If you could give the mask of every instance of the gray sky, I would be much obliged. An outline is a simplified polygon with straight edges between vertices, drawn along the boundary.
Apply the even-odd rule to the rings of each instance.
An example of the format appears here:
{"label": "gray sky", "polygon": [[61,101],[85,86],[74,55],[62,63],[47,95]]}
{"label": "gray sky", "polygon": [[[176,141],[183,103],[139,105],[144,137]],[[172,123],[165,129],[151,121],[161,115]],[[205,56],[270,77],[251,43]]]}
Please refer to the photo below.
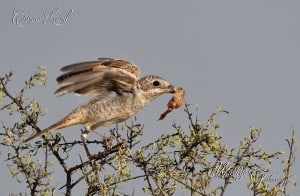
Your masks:
{"label": "gray sky", "polygon": [[[291,134],[291,126],[295,128],[298,140],[300,124],[299,117],[300,105],[299,78],[300,66],[300,1],[262,0],[242,1],[171,1],[97,1],[13,1],[2,3],[0,10],[0,20],[1,28],[0,45],[1,49],[0,70],[1,75],[11,70],[15,73],[13,81],[16,89],[22,86],[25,79],[36,70],[37,65],[44,65],[48,72],[48,82],[45,88],[39,88],[32,93],[49,113],[40,120],[40,126],[45,127],[62,117],[85,99],[70,95],[58,98],[51,96],[57,87],[55,79],[59,72],[60,67],[75,62],[95,59],[99,57],[114,57],[128,59],[140,67],[143,75],[154,74],[162,76],[176,86],[183,86],[186,90],[186,101],[199,107],[195,114],[204,122],[219,104],[231,112],[219,118],[222,126],[219,132],[224,142],[236,147],[241,139],[247,135],[249,126],[253,125],[262,129],[263,133],[259,142],[265,150],[272,152],[287,148],[284,138],[289,138]],[[185,115],[182,109],[169,114],[164,121],[157,122],[157,118],[164,111],[167,102],[171,96],[165,95],[156,100],[137,115],[139,121],[145,124],[145,134],[141,140],[150,141],[163,133],[167,134],[173,131],[171,125],[173,121],[185,125]],[[71,9],[73,11],[67,22],[61,25],[33,22],[23,27],[17,26],[22,24],[13,20],[13,10],[17,8],[23,8],[28,16],[41,16],[46,12],[59,8],[57,16],[66,15]],[[1,166],[0,188],[3,194],[24,190],[23,186],[11,181],[4,162]],[[251,195],[237,183],[228,190],[227,195],[236,194]],[[299,176],[299,152],[297,152],[298,158],[293,173]],[[68,138],[77,136],[67,128],[63,133]],[[273,168],[274,173],[281,175],[279,168]],[[0,119],[8,123],[10,119]],[[299,192],[299,186],[293,193]],[[103,127],[98,133],[107,129]]]}

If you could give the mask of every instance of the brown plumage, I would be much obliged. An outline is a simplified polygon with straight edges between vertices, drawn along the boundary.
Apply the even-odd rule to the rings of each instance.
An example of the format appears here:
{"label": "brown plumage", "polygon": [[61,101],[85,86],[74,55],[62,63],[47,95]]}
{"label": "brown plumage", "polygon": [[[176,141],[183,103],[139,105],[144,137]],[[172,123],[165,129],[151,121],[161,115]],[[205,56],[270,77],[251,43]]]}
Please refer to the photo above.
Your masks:
{"label": "brown plumage", "polygon": [[67,72],[56,79],[60,87],[55,93],[56,96],[61,96],[72,92],[78,95],[90,95],[94,96],[91,100],[87,102],[75,109],[60,121],[24,140],[24,142],[28,142],[51,131],[79,124],[83,124],[86,131],[93,130],[97,128],[121,122],[129,118],[135,114],[151,101],[160,95],[166,93],[174,93],[174,87],[161,77],[152,75],[146,76],[138,80],[140,73],[140,71],[138,67],[128,61],[124,60],[108,58],[101,58],[96,61],[93,61],[78,63],[63,67],[61,70]]}

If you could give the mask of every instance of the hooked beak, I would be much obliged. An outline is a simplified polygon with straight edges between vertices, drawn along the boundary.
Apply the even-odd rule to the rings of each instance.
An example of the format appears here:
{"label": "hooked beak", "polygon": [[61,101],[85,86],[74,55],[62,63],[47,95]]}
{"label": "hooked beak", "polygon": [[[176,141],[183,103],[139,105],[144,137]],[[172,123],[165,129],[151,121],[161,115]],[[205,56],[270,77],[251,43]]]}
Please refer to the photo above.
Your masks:
{"label": "hooked beak", "polygon": [[175,93],[176,92],[176,88],[172,85],[169,85],[168,87],[169,93]]}

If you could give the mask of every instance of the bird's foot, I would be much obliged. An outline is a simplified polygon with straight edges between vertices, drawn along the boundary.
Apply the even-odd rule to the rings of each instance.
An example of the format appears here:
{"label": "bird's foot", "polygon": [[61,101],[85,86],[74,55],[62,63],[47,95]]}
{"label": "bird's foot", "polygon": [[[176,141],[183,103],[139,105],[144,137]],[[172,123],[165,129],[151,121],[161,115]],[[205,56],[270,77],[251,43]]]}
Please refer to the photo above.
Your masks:
{"label": "bird's foot", "polygon": [[87,141],[87,137],[89,132],[88,130],[84,130],[83,132],[82,130],[81,137],[82,141],[85,142]]}

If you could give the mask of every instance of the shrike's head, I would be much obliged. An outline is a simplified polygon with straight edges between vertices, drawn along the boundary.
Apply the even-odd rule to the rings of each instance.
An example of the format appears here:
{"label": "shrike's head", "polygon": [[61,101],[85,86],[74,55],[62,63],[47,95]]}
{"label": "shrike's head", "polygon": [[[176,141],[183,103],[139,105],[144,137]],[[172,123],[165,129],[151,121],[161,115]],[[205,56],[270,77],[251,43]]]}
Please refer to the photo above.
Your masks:
{"label": "shrike's head", "polygon": [[175,89],[174,86],[164,79],[158,76],[153,75],[149,75],[142,78],[138,81],[138,85],[144,96],[152,100],[162,94],[167,93],[174,93]]}

